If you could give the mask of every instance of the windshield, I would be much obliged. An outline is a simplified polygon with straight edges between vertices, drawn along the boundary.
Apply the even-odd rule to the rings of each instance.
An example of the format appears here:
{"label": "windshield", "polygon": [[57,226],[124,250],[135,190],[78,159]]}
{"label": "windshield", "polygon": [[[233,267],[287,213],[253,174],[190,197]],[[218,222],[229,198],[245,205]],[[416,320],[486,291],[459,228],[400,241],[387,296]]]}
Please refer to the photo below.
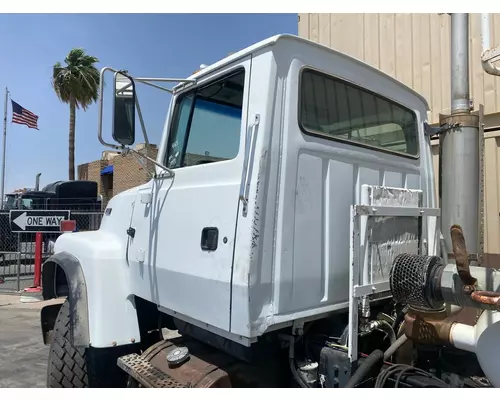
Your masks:
{"label": "windshield", "polygon": [[8,209],[17,209],[18,207],[21,209],[32,209],[33,203],[33,199],[29,198],[20,197],[15,195],[6,195],[5,208]]}
{"label": "windshield", "polygon": [[5,208],[11,209],[14,208],[15,204],[16,197],[13,195],[7,195],[6,197]]}

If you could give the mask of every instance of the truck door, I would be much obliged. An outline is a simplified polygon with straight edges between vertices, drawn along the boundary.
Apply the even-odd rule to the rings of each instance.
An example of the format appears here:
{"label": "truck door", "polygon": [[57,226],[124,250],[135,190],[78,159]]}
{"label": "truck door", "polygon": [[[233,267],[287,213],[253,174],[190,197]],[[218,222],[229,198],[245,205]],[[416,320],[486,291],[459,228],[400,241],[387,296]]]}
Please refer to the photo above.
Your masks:
{"label": "truck door", "polygon": [[244,140],[247,129],[247,109],[251,64],[251,57],[247,57],[199,82],[197,86],[178,95],[174,100],[174,108],[168,130],[168,139],[163,146],[162,163],[175,170],[175,178],[156,178],[140,189],[135,200],[130,232],[133,237],[129,239],[128,255],[133,291],[137,295],[156,303],[165,311],[187,316],[208,326],[228,330],[230,322],[230,295],[233,254],[245,144]]}

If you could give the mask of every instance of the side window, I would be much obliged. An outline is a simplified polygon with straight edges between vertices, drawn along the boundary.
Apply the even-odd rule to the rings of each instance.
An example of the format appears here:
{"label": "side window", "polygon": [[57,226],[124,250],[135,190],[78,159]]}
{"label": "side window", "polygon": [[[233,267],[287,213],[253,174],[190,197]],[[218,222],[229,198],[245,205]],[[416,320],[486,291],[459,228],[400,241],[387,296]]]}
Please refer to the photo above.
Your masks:
{"label": "side window", "polygon": [[328,138],[346,140],[373,147],[402,153],[414,156],[418,156],[418,133],[416,117],[412,111],[381,96],[338,79],[312,70],[304,70],[301,77],[299,119],[299,124],[306,133],[320,135]]}
{"label": "side window", "polygon": [[24,199],[26,198],[22,199],[21,205],[23,209],[32,209],[32,206],[33,200],[28,198],[29,199]]}
{"label": "side window", "polygon": [[170,168],[175,168],[179,166],[181,161],[184,144],[186,142],[189,120],[194,97],[191,93],[180,98],[177,103],[174,113],[174,120],[172,125],[167,156],[167,161],[166,166]]}
{"label": "side window", "polygon": [[166,166],[173,169],[232,159],[236,157],[239,151],[245,71],[239,70],[230,75],[180,96],[176,103],[166,155]]}

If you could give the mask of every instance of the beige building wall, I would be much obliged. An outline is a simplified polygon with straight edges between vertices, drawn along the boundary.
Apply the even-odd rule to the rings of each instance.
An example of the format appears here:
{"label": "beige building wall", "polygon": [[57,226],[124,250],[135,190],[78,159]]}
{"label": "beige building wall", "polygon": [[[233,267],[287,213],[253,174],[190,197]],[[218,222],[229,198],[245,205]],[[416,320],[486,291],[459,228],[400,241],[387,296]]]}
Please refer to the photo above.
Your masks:
{"label": "beige building wall", "polygon": [[[299,14],[298,35],[348,54],[364,61],[388,74],[414,89],[425,97],[429,104],[430,110],[428,118],[431,124],[437,123],[440,113],[446,114],[450,112],[451,97],[450,92],[450,16],[444,14]],[[480,14],[470,14],[470,67],[471,97],[475,110],[483,103],[485,116],[484,171],[484,229],[485,239],[484,248],[486,265],[500,265],[500,78],[483,73],[481,63]],[[491,14],[491,23],[492,31],[491,42],[493,46],[500,45],[500,14]],[[436,182],[436,193],[438,192],[439,152],[437,141],[433,141],[432,149]]]}
{"label": "beige building wall", "polygon": [[[298,32],[301,36],[343,52],[362,60],[403,82],[424,96],[428,102],[431,109],[429,117],[430,124],[438,122],[439,113],[450,113],[450,16],[445,14],[324,14],[299,14]],[[485,74],[481,65],[480,14],[470,14],[470,61],[471,95],[475,108],[480,104],[484,105],[486,115],[500,112],[500,78]],[[491,26],[493,31],[491,39],[492,45],[500,45],[500,14],[491,14]],[[490,126],[488,119],[485,125]]]}

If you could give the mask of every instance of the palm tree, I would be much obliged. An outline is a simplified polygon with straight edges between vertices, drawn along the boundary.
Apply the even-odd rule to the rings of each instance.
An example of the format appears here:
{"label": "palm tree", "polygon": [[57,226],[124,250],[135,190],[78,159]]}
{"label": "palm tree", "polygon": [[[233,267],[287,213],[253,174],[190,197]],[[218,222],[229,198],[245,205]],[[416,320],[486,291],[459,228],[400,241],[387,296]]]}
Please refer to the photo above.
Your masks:
{"label": "palm tree", "polygon": [[52,84],[56,94],[60,100],[70,106],[69,143],[69,180],[75,180],[75,174],[74,155],[75,145],[75,118],[76,108],[81,108],[85,111],[92,103],[97,101],[100,76],[98,71],[94,64],[100,61],[97,58],[86,54],[84,49],[74,48],[69,53],[65,59],[65,67],[59,61],[54,65],[53,70]]}

